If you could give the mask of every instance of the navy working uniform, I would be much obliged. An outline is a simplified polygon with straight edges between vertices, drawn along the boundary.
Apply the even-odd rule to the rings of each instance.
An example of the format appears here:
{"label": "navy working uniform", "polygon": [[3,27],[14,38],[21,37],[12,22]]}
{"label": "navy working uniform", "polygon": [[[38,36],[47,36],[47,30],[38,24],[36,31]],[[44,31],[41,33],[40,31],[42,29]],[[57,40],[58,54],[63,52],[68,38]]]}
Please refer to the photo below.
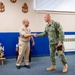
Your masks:
{"label": "navy working uniform", "polygon": [[[49,46],[50,50],[50,56],[52,64],[52,65],[56,65],[56,57],[55,59],[56,53],[56,48],[58,44],[58,43],[62,43],[62,50],[61,51],[57,51],[60,59],[63,64],[63,65],[67,64],[67,62],[64,52],[64,48],[63,44],[64,38],[64,34],[62,30],[62,28],[60,24],[61,23],[56,22],[52,20],[52,22],[51,23],[46,25],[45,30],[43,33],[37,35],[40,37],[44,37],[42,36],[48,35],[49,40],[50,44]],[[56,69],[56,68],[55,67],[55,69]]]}

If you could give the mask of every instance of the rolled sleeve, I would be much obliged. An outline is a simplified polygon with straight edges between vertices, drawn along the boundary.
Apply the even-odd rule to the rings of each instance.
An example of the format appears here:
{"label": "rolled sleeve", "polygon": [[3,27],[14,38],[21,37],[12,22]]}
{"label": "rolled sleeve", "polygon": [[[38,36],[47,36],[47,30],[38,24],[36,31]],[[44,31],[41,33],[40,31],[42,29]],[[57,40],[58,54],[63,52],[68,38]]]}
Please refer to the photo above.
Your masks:
{"label": "rolled sleeve", "polygon": [[19,33],[22,35],[26,34],[25,30],[22,28],[20,28]]}

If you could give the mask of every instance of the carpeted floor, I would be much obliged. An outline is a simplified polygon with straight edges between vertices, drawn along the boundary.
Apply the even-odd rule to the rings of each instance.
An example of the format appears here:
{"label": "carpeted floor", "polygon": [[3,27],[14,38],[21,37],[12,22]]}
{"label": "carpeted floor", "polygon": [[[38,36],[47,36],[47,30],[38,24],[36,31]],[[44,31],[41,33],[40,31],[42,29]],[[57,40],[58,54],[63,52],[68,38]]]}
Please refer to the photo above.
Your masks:
{"label": "carpeted floor", "polygon": [[50,61],[50,57],[49,56],[43,57],[32,57],[32,60],[30,64],[31,68],[29,69],[28,69],[22,66],[24,65],[23,61],[22,60],[21,67],[22,65],[21,69],[16,69],[15,62],[16,64],[16,59],[14,58],[10,59],[6,59],[5,61],[5,65],[1,65],[1,60],[0,63],[0,75],[75,75],[75,55],[66,55],[66,56],[68,63],[69,68],[67,73],[63,74],[62,72],[63,68],[63,66],[60,60],[59,59],[58,55],[57,58],[57,66],[56,64],[57,68],[55,71],[47,72],[46,69],[48,66],[49,68],[51,64]]}

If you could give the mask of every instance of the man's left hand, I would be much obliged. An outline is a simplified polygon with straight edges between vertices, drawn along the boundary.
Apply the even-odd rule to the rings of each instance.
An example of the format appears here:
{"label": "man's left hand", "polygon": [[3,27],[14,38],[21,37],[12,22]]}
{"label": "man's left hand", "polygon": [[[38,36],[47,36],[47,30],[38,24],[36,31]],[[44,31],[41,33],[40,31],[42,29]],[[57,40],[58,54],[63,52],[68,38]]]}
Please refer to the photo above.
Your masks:
{"label": "man's left hand", "polygon": [[57,47],[62,45],[62,43],[58,43]]}

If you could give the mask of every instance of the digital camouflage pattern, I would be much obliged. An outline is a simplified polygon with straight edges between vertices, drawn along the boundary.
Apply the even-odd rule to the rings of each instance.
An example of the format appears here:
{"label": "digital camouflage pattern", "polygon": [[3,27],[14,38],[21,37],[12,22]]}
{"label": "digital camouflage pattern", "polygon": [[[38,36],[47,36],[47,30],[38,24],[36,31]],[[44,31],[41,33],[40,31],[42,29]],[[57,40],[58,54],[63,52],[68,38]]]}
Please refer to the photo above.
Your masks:
{"label": "digital camouflage pattern", "polygon": [[[60,25],[61,24],[52,20],[52,22],[51,23],[46,25],[45,30],[43,33],[39,34],[38,33],[38,37],[42,37],[46,35],[48,35],[50,46],[49,44],[50,50],[50,55],[51,61],[53,65],[56,65],[56,57],[55,59],[56,53],[56,47],[58,43],[62,43],[62,46],[63,44],[64,38],[64,33],[62,29],[62,26]],[[65,65],[67,63],[64,53],[64,47],[63,45],[62,47],[62,54],[61,54],[58,52],[59,57],[63,64]]]}

